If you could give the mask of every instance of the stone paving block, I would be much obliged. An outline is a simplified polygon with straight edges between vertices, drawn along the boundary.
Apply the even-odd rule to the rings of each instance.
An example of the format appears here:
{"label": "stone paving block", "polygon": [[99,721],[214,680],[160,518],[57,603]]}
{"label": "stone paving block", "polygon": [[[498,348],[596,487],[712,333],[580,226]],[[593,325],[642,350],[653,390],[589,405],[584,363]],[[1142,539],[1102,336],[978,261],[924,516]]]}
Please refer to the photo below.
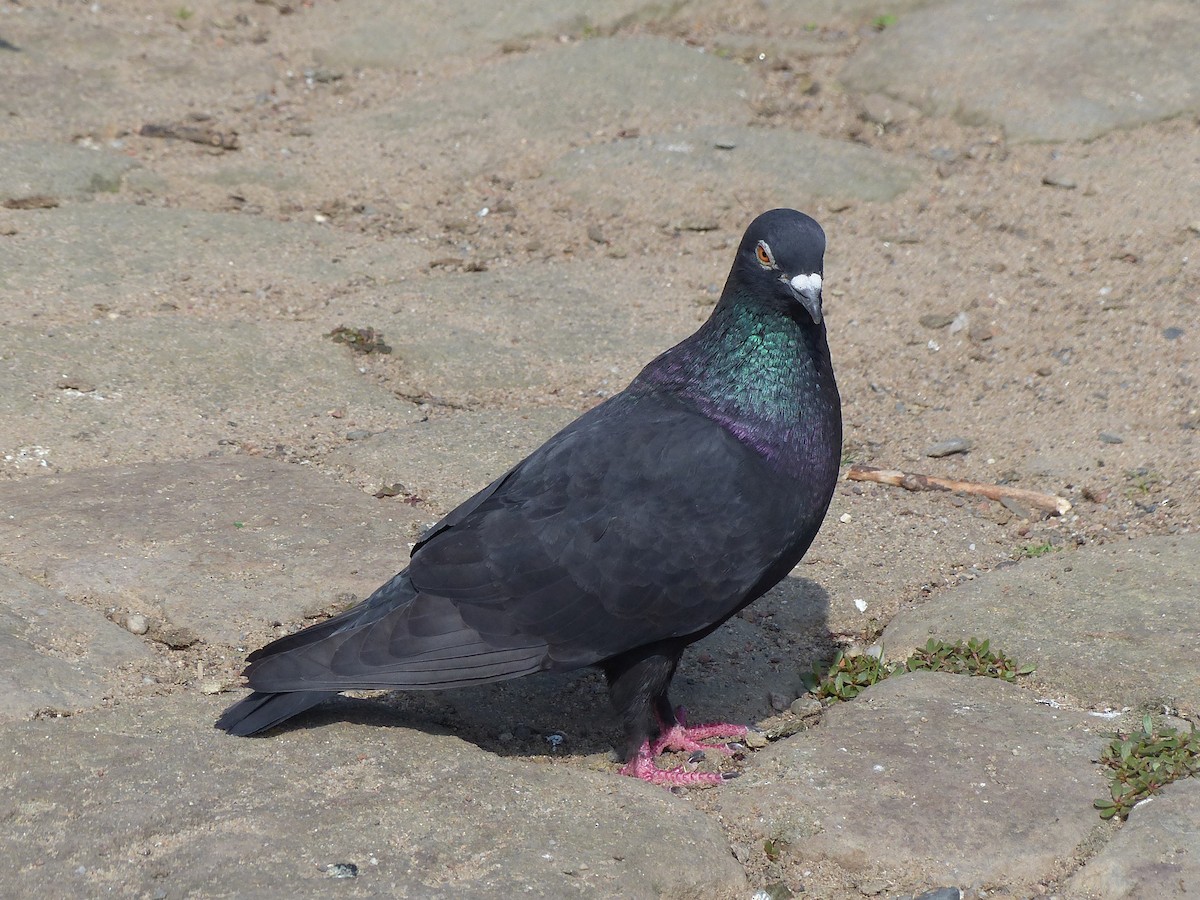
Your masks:
{"label": "stone paving block", "polygon": [[310,223],[286,223],[249,215],[107,203],[93,203],[10,214],[16,233],[4,238],[4,265],[0,269],[0,321],[29,323],[48,314],[93,320],[99,303],[103,312],[147,314],[168,308],[200,313],[240,308],[245,313],[260,310],[265,300],[293,291],[302,297],[315,283],[326,286],[407,272],[427,262],[425,254],[403,239],[389,242],[386,248]]}
{"label": "stone paving block", "polygon": [[1187,0],[1164,0],[1150,4],[1131,4],[1115,0],[1019,0],[998,5],[987,0],[955,0],[899,16],[898,21],[865,42],[840,75],[847,88],[864,93],[882,92],[916,105],[932,115],[951,115],[965,123],[1001,126],[1011,139],[1029,141],[1090,140],[1116,128],[1130,128],[1200,109],[1200,56],[1195,51],[1198,36],[1195,5]]}
{"label": "stone paving block", "polygon": [[1066,884],[1064,895],[1068,900],[1159,898],[1180,898],[1193,896],[1200,879],[1200,779],[1192,777],[1168,785],[1151,799],[1134,808],[1127,821],[1101,851],[1087,862]]}
{"label": "stone paving block", "polygon": [[322,462],[325,467],[348,476],[364,487],[379,487],[400,482],[411,495],[431,504],[433,509],[447,512],[504,473],[578,415],[575,411],[556,408],[531,408],[514,413],[490,410],[457,412],[383,432],[333,450]]}
{"label": "stone paving block", "polygon": [[372,316],[393,347],[400,383],[389,385],[403,394],[429,394],[473,405],[483,400],[512,402],[514,395],[533,394],[544,400],[547,392],[561,393],[573,400],[580,396],[594,399],[619,391],[649,360],[690,333],[686,321],[661,327],[660,308],[637,314],[636,305],[672,302],[660,293],[662,279],[655,274],[644,275],[611,261],[586,267],[536,266],[440,276],[415,284],[387,288],[387,305]]}
{"label": "stone paving block", "polygon": [[41,195],[57,199],[118,191],[126,174],[138,164],[133,159],[108,150],[93,149],[72,144],[32,141],[2,141],[0,145],[0,201],[28,198]]}
{"label": "stone paving block", "polygon": [[107,680],[118,666],[148,657],[150,652],[142,640],[105,618],[101,613],[70,601],[61,594],[48,589],[5,566],[0,566],[0,695],[0,720],[26,717],[45,708],[68,713],[97,704],[105,694]]}
{"label": "stone paving block", "polygon": [[167,458],[233,452],[234,448],[303,457],[343,444],[351,432],[391,428],[419,418],[417,407],[361,375],[357,354],[327,338],[322,327],[309,323],[276,322],[268,324],[204,321],[179,314],[137,319],[121,318],[45,329],[8,328],[0,358],[0,471],[11,475],[70,470]]}
{"label": "stone paving block", "polygon": [[436,84],[395,105],[394,110],[373,116],[368,131],[380,140],[403,140],[407,154],[414,158],[453,156],[458,175],[495,172],[499,167],[535,175],[538,167],[562,154],[575,142],[589,140],[593,135],[638,130],[648,132],[708,123],[744,124],[750,115],[747,99],[755,83],[743,66],[664,39],[649,37],[599,38],[516,56],[455,79]]}
{"label": "stone paving block", "polygon": [[[549,166],[542,180],[548,190],[564,193],[575,209],[590,209],[593,216],[618,216],[625,220],[648,217],[652,224],[669,229],[716,230],[747,206],[747,195],[756,192],[756,208],[789,207],[810,209],[819,197],[876,201],[892,199],[913,183],[917,174],[901,161],[871,148],[803,133],[732,126],[707,126],[702,128],[668,132],[575,149]],[[657,187],[665,182],[675,186],[668,196]],[[644,204],[645,197],[653,197],[653,204]]]}
{"label": "stone paving block", "polygon": [[991,639],[993,646],[1025,663],[1037,664],[1034,681],[1052,696],[1065,696],[1083,705],[1103,709],[1165,704],[1194,711],[1200,709],[1200,659],[1196,652],[1200,623],[1200,533],[1125,541],[1050,554],[985,574],[976,580],[944,592],[913,609],[903,611],[886,627],[881,640],[890,658],[902,658],[932,637],[951,641],[973,637]]}
{"label": "stone paving block", "polygon": [[598,4],[584,0],[565,0],[551,4],[531,0],[495,5],[463,0],[421,0],[400,4],[379,0],[348,8],[323,4],[313,8],[311,28],[325,40],[313,50],[317,61],[324,66],[352,68],[376,67],[409,69],[436,66],[454,58],[477,59],[506,49],[517,50],[530,38],[607,33],[622,25],[653,20],[664,15],[665,5],[644,0],[616,0]]}
{"label": "stone paving block", "polygon": [[818,728],[787,738],[756,754],[746,775],[721,790],[716,807],[726,820],[750,825],[757,839],[786,840],[794,867],[831,861],[854,878],[887,877],[904,890],[948,884],[1005,887],[1019,892],[1058,873],[1103,824],[1091,803],[1106,792],[1100,770],[1093,762],[1105,742],[1104,725],[1085,713],[1048,709],[1021,688],[991,679],[924,673],[890,677],[849,702],[830,707]]}
{"label": "stone paving block", "polygon": [[[93,715],[0,726],[0,782],[6,786],[0,800],[0,849],[7,863],[6,897],[89,896],[113,892],[142,896],[335,897],[631,897],[730,898],[747,896],[744,876],[718,826],[663,789],[620,777],[487,753],[455,737],[407,729],[362,706],[357,721],[292,730],[267,739],[234,739],[211,727],[221,704],[210,699],[175,696]],[[333,878],[326,867],[344,862],[357,867],[357,877]]]}
{"label": "stone paving block", "polygon": [[303,467],[255,458],[237,458],[142,464],[24,480],[0,486],[0,562],[71,597],[86,597],[91,605],[141,613],[153,621],[182,627],[200,640],[239,646],[250,633],[262,639],[270,622],[294,622],[349,592],[363,598],[406,565],[410,544],[424,523],[422,513],[400,503],[385,503]]}

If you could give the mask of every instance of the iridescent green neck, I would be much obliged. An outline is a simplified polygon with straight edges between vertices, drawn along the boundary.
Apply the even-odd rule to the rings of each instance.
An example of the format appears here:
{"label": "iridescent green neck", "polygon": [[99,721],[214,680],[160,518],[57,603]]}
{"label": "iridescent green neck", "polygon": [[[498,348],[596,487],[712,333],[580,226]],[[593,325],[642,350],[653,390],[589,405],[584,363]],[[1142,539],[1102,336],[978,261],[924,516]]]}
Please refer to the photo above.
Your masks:
{"label": "iridescent green neck", "polygon": [[824,326],[813,325],[806,317],[762,307],[734,293],[723,298],[708,321],[696,333],[649,364],[634,383],[649,389],[668,392],[691,404],[783,470],[798,471],[819,461],[831,445],[840,445],[840,405],[829,357]]}

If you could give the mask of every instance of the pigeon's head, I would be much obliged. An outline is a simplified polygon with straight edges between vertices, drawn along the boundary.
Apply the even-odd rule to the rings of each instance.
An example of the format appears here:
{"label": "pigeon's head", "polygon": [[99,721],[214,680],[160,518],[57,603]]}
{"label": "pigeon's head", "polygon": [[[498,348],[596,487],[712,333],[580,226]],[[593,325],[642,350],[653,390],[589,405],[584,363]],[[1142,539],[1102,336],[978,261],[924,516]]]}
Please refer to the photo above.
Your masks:
{"label": "pigeon's head", "polygon": [[822,282],[825,235],[820,225],[812,218],[796,210],[780,208],[768,211],[757,217],[748,227],[742,239],[733,268],[733,276],[754,296],[768,303],[784,308],[798,304],[817,326],[822,323]]}

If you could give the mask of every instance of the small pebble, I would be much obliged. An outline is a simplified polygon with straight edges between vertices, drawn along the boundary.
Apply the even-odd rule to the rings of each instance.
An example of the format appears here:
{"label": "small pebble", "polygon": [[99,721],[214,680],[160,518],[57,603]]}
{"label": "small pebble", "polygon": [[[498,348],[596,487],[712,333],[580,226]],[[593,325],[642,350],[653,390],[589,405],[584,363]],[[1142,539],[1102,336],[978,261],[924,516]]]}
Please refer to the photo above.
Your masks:
{"label": "small pebble", "polygon": [[202,682],[199,687],[200,692],[207,695],[214,695],[222,693],[225,689],[223,683],[217,680],[210,679]]}
{"label": "small pebble", "polygon": [[1122,437],[1111,432],[1101,431],[1098,436],[1100,441],[1107,444],[1121,444],[1124,442]]}
{"label": "small pebble", "polygon": [[768,695],[768,700],[772,709],[777,712],[782,712],[789,709],[792,701],[785,695],[781,693],[772,691]]}
{"label": "small pebble", "polygon": [[961,890],[956,887],[944,887],[931,890],[918,895],[914,900],[962,900],[963,895]]}
{"label": "small pebble", "polygon": [[852,516],[848,513],[844,513],[839,517],[839,521],[844,524],[849,524],[852,520]]}
{"label": "small pebble", "polygon": [[357,865],[350,863],[335,863],[326,866],[325,870],[327,874],[334,878],[354,878],[358,876],[359,872]]}
{"label": "small pebble", "polygon": [[145,617],[141,614],[133,613],[126,618],[125,627],[131,633],[137,635],[143,635],[147,633],[148,629],[148,623]]}
{"label": "small pebble", "polygon": [[866,612],[868,606],[867,601],[861,598],[856,598],[853,602],[856,608],[860,612]]}
{"label": "small pebble", "polygon": [[981,343],[992,339],[995,335],[995,331],[992,326],[986,323],[976,323],[969,326],[968,331],[968,336],[970,340],[976,343]]}
{"label": "small pebble", "polygon": [[938,458],[969,451],[973,446],[973,441],[962,437],[955,437],[938,442],[922,451],[924,456]]}
{"label": "small pebble", "polygon": [[823,708],[820,701],[810,695],[796,699],[790,706],[789,710],[793,715],[802,716],[818,712]]}
{"label": "small pebble", "polygon": [[955,313],[931,313],[920,316],[919,320],[920,324],[925,327],[934,330],[943,328],[950,325],[955,321],[957,317]]}
{"label": "small pebble", "polygon": [[1162,333],[1163,337],[1168,340],[1175,340],[1181,337],[1185,333],[1183,328],[1176,327],[1169,327],[1164,329]]}
{"label": "small pebble", "polygon": [[168,623],[162,623],[156,627],[150,637],[154,640],[176,650],[185,649],[195,644],[201,639],[187,627],[175,625]]}
{"label": "small pebble", "polygon": [[1042,184],[1053,187],[1069,190],[1077,188],[1077,182],[1067,175],[1055,173],[1049,173],[1042,176]]}
{"label": "small pebble", "polygon": [[364,430],[354,430],[346,433],[346,439],[349,441],[356,441],[365,439],[371,436],[371,432]]}
{"label": "small pebble", "polygon": [[76,377],[63,375],[56,383],[56,388],[63,390],[75,390],[81,393],[90,393],[95,391],[95,385],[89,381]]}
{"label": "small pebble", "polygon": [[769,739],[765,733],[751,730],[741,738],[741,742],[749,749],[760,749],[768,745]]}

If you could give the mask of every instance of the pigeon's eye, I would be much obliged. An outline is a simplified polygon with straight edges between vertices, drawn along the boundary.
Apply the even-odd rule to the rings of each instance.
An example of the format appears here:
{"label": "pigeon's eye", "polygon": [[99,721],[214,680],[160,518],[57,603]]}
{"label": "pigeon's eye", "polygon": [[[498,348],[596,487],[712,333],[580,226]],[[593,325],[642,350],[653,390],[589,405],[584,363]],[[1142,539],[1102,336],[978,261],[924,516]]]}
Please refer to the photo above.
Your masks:
{"label": "pigeon's eye", "polygon": [[756,257],[760,264],[765,268],[775,268],[775,262],[769,246],[765,242],[761,241],[757,243],[756,252]]}

